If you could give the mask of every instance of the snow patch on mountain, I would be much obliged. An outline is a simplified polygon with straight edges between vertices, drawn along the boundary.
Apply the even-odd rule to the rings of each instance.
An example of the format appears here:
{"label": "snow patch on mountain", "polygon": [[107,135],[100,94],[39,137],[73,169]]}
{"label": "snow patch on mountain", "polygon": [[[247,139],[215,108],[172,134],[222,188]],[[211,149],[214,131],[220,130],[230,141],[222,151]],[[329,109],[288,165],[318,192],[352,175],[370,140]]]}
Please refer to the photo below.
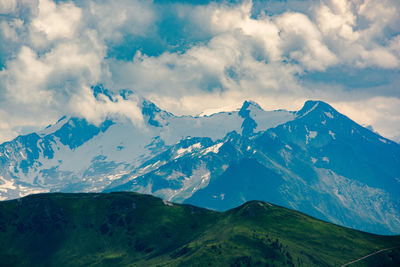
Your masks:
{"label": "snow patch on mountain", "polygon": [[43,137],[50,134],[54,133],[59,130],[60,130],[61,127],[65,125],[64,124],[69,122],[70,118],[69,116],[64,116],[58,120],[54,125],[50,125],[48,126],[44,129],[38,132],[38,134],[42,137]]}
{"label": "snow patch on mountain", "polygon": [[[182,180],[182,186],[178,189],[163,188],[163,189],[153,192],[153,194],[157,195],[165,199],[176,202],[176,201],[180,202],[189,197],[198,190],[207,186],[210,180],[211,174],[204,164],[203,164],[197,168],[193,170],[192,175]],[[186,176],[182,173],[174,172],[172,176],[168,179],[175,179]]]}
{"label": "snow patch on mountain", "polygon": [[203,150],[202,154],[204,155],[209,153],[213,153],[217,154],[219,151],[219,150],[223,144],[223,142],[219,142],[221,143],[218,143]]}
{"label": "snow patch on mountain", "polygon": [[191,153],[194,150],[198,150],[202,148],[201,143],[197,143],[192,145],[187,148],[179,148],[177,151],[178,156],[180,156],[187,153]]}
{"label": "snow patch on mountain", "polygon": [[331,112],[324,112],[324,113],[328,118],[333,119],[334,117]]}
{"label": "snow patch on mountain", "polygon": [[381,138],[379,138],[380,141],[384,143],[388,143],[385,139]]}
{"label": "snow patch on mountain", "polygon": [[335,133],[330,130],[329,130],[328,134],[329,132],[329,134],[332,138],[333,140],[337,139],[335,137]]}

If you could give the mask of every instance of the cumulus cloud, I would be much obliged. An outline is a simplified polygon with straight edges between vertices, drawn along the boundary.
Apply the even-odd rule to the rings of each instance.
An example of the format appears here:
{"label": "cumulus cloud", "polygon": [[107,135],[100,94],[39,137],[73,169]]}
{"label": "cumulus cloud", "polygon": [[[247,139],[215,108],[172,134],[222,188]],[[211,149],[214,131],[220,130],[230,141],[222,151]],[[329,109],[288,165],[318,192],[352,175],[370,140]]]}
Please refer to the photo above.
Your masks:
{"label": "cumulus cloud", "polygon": [[285,14],[277,18],[277,23],[281,30],[281,37],[282,49],[287,57],[291,60],[295,60],[299,62],[308,70],[324,70],[328,67],[337,63],[339,61],[336,57],[322,41],[322,35],[318,29],[310,20],[307,16],[299,13],[285,13]]}
{"label": "cumulus cloud", "polygon": [[69,104],[71,105],[72,115],[83,116],[94,124],[101,124],[108,116],[112,116],[117,114],[122,115],[131,120],[133,124],[141,128],[144,126],[142,114],[140,109],[138,106],[140,98],[134,95],[130,95],[127,99],[120,96],[115,96],[112,101],[108,96],[101,94],[94,98],[92,89],[88,87],[84,87],[82,91],[78,94],[73,95]]}
{"label": "cumulus cloud", "polygon": [[0,26],[0,28],[2,32],[3,37],[6,39],[8,39],[13,42],[17,42],[18,40],[18,35],[17,31],[22,28],[23,24],[23,21],[20,19],[12,19],[14,20],[10,20],[8,23],[5,21],[1,21]]}
{"label": "cumulus cloud", "polygon": [[[76,33],[77,28],[81,19],[82,13],[81,9],[77,7],[72,3],[69,2],[57,4],[50,0],[39,0],[38,7],[38,13],[36,17],[32,20],[31,25],[32,37],[35,42],[41,42],[35,40],[39,35],[36,33],[43,33],[48,41],[52,41],[58,38],[65,38],[69,39],[73,38]],[[47,46],[47,43],[42,44]]]}
{"label": "cumulus cloud", "polygon": [[[152,100],[161,107],[179,114],[197,114],[207,109],[238,106],[245,99],[253,99],[268,109],[277,108],[298,109],[306,99],[321,99],[331,103],[346,114],[361,123],[373,125],[375,129],[389,137],[400,135],[400,126],[394,126],[400,113],[396,106],[400,95],[394,81],[354,89],[341,83],[340,79],[305,79],[311,75],[329,76],[333,69],[355,72],[354,78],[366,68],[394,73],[389,77],[399,78],[400,53],[399,2],[395,0],[334,0],[308,1],[309,7],[298,8],[298,1],[293,1],[293,8],[274,13],[261,2],[244,1],[236,3],[214,2],[204,5],[175,3],[171,4],[140,0],[120,0],[60,1],[46,0],[28,1],[0,0],[0,36],[2,43],[0,50],[0,105],[0,140],[6,140],[21,132],[22,128],[41,127],[56,120],[65,114],[85,117],[96,124],[111,114],[121,114],[128,117],[138,126],[143,125],[136,99],[112,101],[96,98],[91,93],[90,86],[101,83],[112,90],[129,88]],[[140,51],[139,42],[150,52],[152,46],[163,47],[162,51],[150,54]],[[171,39],[168,31],[177,32],[184,41]],[[115,57],[111,51],[117,51],[131,56]]]}
{"label": "cumulus cloud", "polygon": [[387,45],[388,41],[384,30],[393,26],[400,21],[397,14],[400,10],[399,5],[392,1],[387,0],[381,1],[373,1],[369,0],[361,1],[331,0],[323,2],[316,10],[316,22],[322,33],[326,42],[337,55],[340,59],[340,63],[364,68],[365,67],[398,68],[400,62],[398,56],[394,54]]}
{"label": "cumulus cloud", "polygon": [[17,0],[0,0],[0,14],[6,14],[14,12],[17,6]]}
{"label": "cumulus cloud", "polygon": [[343,0],[333,0],[328,2],[322,2],[320,6],[316,10],[316,21],[322,33],[326,36],[332,36],[333,39],[337,39],[341,38],[351,41],[357,39],[359,34],[354,31],[353,27],[355,27],[357,18],[351,10],[351,2]]}
{"label": "cumulus cloud", "polygon": [[144,35],[148,29],[156,19],[154,11],[150,1],[124,0],[116,0],[112,1],[97,1],[99,2],[90,1],[88,5],[87,15],[91,18],[87,20],[90,25],[98,30],[98,34],[101,35],[102,39],[115,42],[120,40],[125,35],[129,34],[140,35]]}

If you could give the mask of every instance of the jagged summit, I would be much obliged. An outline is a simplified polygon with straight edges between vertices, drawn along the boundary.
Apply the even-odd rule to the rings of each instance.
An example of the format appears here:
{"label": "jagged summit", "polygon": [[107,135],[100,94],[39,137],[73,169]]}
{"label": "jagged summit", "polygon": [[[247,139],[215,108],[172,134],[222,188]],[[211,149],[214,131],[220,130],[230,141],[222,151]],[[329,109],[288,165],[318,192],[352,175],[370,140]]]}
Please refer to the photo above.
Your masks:
{"label": "jagged summit", "polygon": [[111,101],[112,102],[118,102],[122,97],[122,100],[129,100],[130,98],[134,98],[138,102],[142,102],[146,100],[142,97],[134,92],[133,90],[127,89],[122,89],[115,92],[106,88],[101,84],[99,84],[95,86],[90,87],[93,93],[93,95],[96,99],[101,101],[105,98]]}
{"label": "jagged summit", "polygon": [[146,99],[144,99],[141,104],[142,114],[143,115],[150,126],[159,127],[161,127],[167,123],[166,120],[171,117],[174,116],[173,114],[162,110],[152,102]]}
{"label": "jagged summit", "polygon": [[255,120],[252,118],[250,114],[259,111],[263,111],[261,107],[256,103],[252,101],[245,101],[243,104],[242,108],[240,109],[238,113],[240,117],[244,118],[244,120],[241,127],[242,129],[242,134],[245,136],[249,136],[253,134],[255,129],[257,128],[257,124]]}
{"label": "jagged summit", "polygon": [[149,100],[136,94],[134,91],[128,89],[124,89],[114,92],[105,88],[102,84],[91,87],[93,94],[96,99],[101,101],[105,98],[115,103],[120,101],[124,101],[132,99],[136,102],[138,106],[141,110],[144,117],[149,126],[157,127],[161,127],[165,123],[165,119],[174,115],[170,113],[165,111],[164,111],[152,102]]}
{"label": "jagged summit", "polygon": [[111,91],[103,87],[103,85],[99,84],[101,85],[92,86],[91,89],[93,92],[94,97],[97,99],[99,99],[101,95],[106,96],[110,101],[114,101],[113,97],[114,95],[115,94]]}

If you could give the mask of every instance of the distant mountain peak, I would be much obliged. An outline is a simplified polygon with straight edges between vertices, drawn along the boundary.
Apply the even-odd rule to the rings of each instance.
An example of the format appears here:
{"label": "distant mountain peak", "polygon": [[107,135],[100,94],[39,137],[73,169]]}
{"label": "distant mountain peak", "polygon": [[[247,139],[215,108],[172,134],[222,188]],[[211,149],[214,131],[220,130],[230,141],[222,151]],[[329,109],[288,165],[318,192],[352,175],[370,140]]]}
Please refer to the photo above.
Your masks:
{"label": "distant mountain peak", "polygon": [[244,120],[241,127],[242,129],[242,134],[245,136],[250,136],[254,131],[257,127],[257,123],[255,121],[249,114],[255,111],[263,111],[263,109],[256,103],[252,101],[245,101],[242,106],[238,113]]}
{"label": "distant mountain peak", "polygon": [[[142,103],[142,114],[148,118],[147,120],[150,125],[157,127],[162,127],[163,125],[163,118],[162,120],[163,115],[171,116],[172,114],[163,111],[151,101],[144,99]],[[160,116],[160,113],[164,113],[162,114]]]}
{"label": "distant mountain peak", "polygon": [[303,117],[311,113],[312,112],[317,112],[322,113],[320,112],[325,112],[326,116],[333,118],[334,114],[338,113],[333,107],[326,103],[322,101],[318,100],[307,100],[299,111],[295,112],[298,117]]}
{"label": "distant mountain peak", "polygon": [[251,100],[245,100],[243,103],[243,104],[240,110],[245,110],[254,109],[263,110],[259,104]]}

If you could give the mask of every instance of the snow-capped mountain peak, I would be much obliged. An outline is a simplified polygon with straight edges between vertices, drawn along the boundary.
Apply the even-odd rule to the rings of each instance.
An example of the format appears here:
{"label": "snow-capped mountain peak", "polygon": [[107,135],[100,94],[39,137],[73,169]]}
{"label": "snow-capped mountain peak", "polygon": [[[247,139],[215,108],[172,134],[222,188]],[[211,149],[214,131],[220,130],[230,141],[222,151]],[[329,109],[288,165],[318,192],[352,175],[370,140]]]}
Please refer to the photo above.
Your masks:
{"label": "snow-capped mountain peak", "polygon": [[240,110],[256,110],[263,111],[263,110],[259,104],[251,100],[247,100],[245,101],[244,101],[242,106]]}
{"label": "snow-capped mountain peak", "polygon": [[[97,126],[82,118],[64,116],[56,123],[37,133],[21,136],[0,145],[0,200],[11,199],[33,193],[54,191],[73,192],[130,190],[157,195],[169,200],[192,203],[215,209],[226,209],[252,199],[259,199],[301,210],[317,217],[360,229],[384,233],[400,233],[400,201],[398,195],[400,188],[400,145],[382,137],[359,125],[322,101],[307,101],[299,111],[293,112],[283,110],[265,111],[256,102],[246,101],[238,111],[220,112],[207,116],[176,116],[157,107],[154,103],[126,89],[116,93],[98,86],[93,88],[93,94],[100,101],[118,102],[132,99],[143,115],[145,127],[141,128],[120,114],[107,118]],[[343,209],[353,216],[343,216]]]}
{"label": "snow-capped mountain peak", "polygon": [[295,112],[298,117],[303,117],[313,113],[324,113],[328,118],[333,119],[335,115],[339,114],[338,113],[333,107],[326,103],[322,101],[308,100],[299,111]]}

